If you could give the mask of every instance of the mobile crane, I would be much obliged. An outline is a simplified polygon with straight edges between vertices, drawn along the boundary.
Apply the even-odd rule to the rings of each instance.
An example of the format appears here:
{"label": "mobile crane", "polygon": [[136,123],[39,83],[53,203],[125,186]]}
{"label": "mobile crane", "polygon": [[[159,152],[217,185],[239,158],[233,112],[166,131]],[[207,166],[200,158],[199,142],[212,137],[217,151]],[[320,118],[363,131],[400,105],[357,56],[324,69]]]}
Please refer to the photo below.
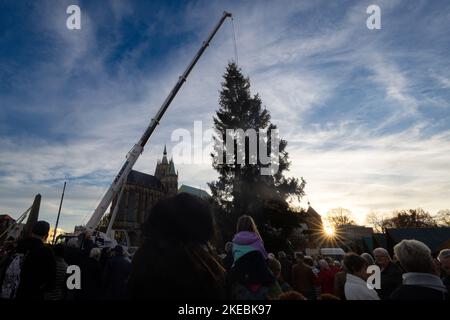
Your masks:
{"label": "mobile crane", "polygon": [[[84,230],[89,230],[94,231],[98,226],[102,218],[115,196],[119,195],[119,202],[122,193],[121,191],[129,173],[142,153],[147,142],[162,118],[165,112],[186,80],[188,76],[202,55],[217,32],[224,22],[226,18],[232,17],[231,13],[225,11],[219,21],[215,26],[194,57],[171,91],[162,104],[155,117],[151,119],[150,123],[141,138],[132,148],[127,155],[123,165],[87,223]],[[118,206],[117,205],[111,216],[106,234],[96,231],[94,235],[105,246],[113,246],[118,243],[112,237],[113,232],[112,227]],[[129,246],[128,236],[126,234],[126,246]]]}

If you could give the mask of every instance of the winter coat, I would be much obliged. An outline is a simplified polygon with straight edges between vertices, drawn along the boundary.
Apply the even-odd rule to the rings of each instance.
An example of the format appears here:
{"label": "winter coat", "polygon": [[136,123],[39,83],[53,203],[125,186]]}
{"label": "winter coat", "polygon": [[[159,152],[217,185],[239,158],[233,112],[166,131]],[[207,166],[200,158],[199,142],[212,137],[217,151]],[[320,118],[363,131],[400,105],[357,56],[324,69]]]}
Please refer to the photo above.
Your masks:
{"label": "winter coat", "polygon": [[379,297],[383,300],[388,299],[394,290],[402,284],[402,272],[399,267],[392,262],[390,262],[386,268],[381,271],[381,288],[377,290]]}
{"label": "winter coat", "polygon": [[283,278],[283,280],[287,282],[290,286],[292,283],[292,269],[293,265],[286,256],[285,258],[280,258],[279,261],[281,265],[281,274]]}
{"label": "winter coat", "polygon": [[231,289],[231,298],[241,300],[256,300],[274,298],[278,296],[282,292],[275,276],[270,270],[267,264],[267,260],[268,256],[261,239],[259,235],[252,232],[244,231],[236,234],[233,240],[233,247],[234,263],[232,267],[228,278]]}
{"label": "winter coat", "polygon": [[89,300],[93,300],[100,299],[101,295],[102,273],[102,269],[100,263],[96,259],[92,258],[88,258],[83,264],[81,268],[81,291],[79,297],[81,299]]}
{"label": "winter coat", "polygon": [[43,300],[45,291],[53,289],[55,285],[56,277],[56,263],[55,258],[51,249],[45,246],[43,242],[39,239],[33,238],[24,239],[25,256],[22,267],[20,282],[17,294],[17,299],[22,299]]}
{"label": "winter coat", "polygon": [[346,300],[345,295],[345,287],[346,277],[346,273],[345,271],[341,271],[337,273],[336,273],[334,281],[334,295],[338,297],[342,300]]}
{"label": "winter coat", "polygon": [[303,294],[307,299],[311,300],[315,300],[316,297],[314,284],[316,280],[316,276],[313,272],[311,267],[303,263],[299,263],[292,267],[292,285],[295,290]]}
{"label": "winter coat", "polygon": [[321,288],[321,293],[324,294],[334,294],[334,280],[335,272],[331,268],[329,269],[321,269],[319,273],[316,282]]}
{"label": "winter coat", "polygon": [[159,240],[149,241],[139,248],[133,258],[129,287],[132,299],[173,300],[220,300],[226,298],[225,281],[226,271],[208,250],[197,244],[176,244]]}
{"label": "winter coat", "polygon": [[68,265],[62,257],[56,257],[56,272],[55,285],[53,289],[45,292],[44,297],[45,300],[64,300],[67,287],[66,283],[67,275],[67,269]]}
{"label": "winter coat", "polygon": [[243,231],[236,234],[233,239],[233,250],[234,264],[242,257],[248,253],[254,251],[259,252],[262,256],[265,261],[269,257],[264,247],[262,240],[258,234],[253,232]]}
{"label": "winter coat", "polygon": [[369,289],[367,286],[367,282],[359,277],[351,274],[347,273],[344,287],[345,295],[346,300],[380,300],[380,299],[377,293],[374,289]]}
{"label": "winter coat", "polygon": [[131,263],[128,259],[123,256],[113,256],[108,262],[104,271],[104,277],[105,297],[108,299],[125,299],[128,297],[127,293],[127,286],[128,280],[131,270]]}
{"label": "winter coat", "polygon": [[446,287],[438,276],[426,273],[405,273],[403,276],[403,284],[394,291],[390,297],[391,300],[449,300],[449,294]]}

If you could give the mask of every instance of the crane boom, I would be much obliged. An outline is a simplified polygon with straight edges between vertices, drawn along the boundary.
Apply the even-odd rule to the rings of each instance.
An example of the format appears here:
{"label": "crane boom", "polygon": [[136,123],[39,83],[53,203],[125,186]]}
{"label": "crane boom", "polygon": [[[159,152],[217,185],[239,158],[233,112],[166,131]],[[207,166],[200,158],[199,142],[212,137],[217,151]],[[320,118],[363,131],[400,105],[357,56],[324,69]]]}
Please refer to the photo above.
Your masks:
{"label": "crane boom", "polygon": [[99,222],[127,177],[143,150],[145,145],[153,132],[172,101],[186,80],[188,76],[201,56],[208,46],[210,42],[217,32],[227,17],[231,17],[231,13],[227,12],[224,12],[221,18],[202,45],[184,72],[179,78],[177,82],[161,106],[156,115],[151,121],[137,144],[135,144],[126,157],[126,160],[122,167],[98,205],[93,214],[86,225],[87,228],[94,229],[98,226]]}

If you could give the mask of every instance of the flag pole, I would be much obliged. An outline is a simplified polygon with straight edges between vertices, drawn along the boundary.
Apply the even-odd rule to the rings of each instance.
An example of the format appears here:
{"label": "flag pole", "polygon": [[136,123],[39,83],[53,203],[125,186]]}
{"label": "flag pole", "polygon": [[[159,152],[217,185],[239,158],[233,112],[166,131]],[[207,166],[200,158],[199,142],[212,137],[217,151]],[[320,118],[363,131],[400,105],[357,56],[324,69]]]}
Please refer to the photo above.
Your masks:
{"label": "flag pole", "polygon": [[56,235],[59,221],[61,210],[63,200],[66,186],[66,182],[65,180],[63,190],[60,202],[57,218],[55,227],[53,237],[52,244],[54,245],[55,243]]}

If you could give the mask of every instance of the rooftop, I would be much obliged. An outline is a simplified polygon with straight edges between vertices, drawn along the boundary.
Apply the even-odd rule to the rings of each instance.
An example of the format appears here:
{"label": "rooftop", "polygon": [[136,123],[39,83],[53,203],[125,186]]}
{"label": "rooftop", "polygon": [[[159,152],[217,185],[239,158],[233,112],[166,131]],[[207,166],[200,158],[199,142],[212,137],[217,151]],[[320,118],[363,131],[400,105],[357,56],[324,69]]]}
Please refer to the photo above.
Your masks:
{"label": "rooftop", "polygon": [[204,190],[197,188],[189,186],[182,184],[178,191],[180,193],[185,192],[199,197],[204,199],[208,199],[212,197]]}

